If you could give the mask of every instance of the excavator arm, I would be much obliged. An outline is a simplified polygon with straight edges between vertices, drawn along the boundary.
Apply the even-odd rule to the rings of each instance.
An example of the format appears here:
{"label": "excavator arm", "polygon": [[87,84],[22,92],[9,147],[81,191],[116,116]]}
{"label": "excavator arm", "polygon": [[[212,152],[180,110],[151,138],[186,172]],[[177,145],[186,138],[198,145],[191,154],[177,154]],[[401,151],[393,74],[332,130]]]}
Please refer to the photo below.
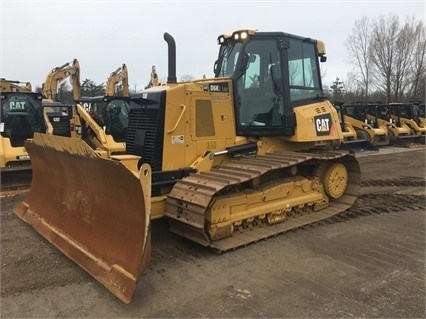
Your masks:
{"label": "excavator arm", "polygon": [[32,86],[30,82],[24,82],[7,80],[3,78],[1,78],[1,92],[31,92],[32,90]]}
{"label": "excavator arm", "polygon": [[56,101],[57,95],[58,83],[63,80],[69,77],[71,78],[72,85],[73,89],[74,99],[77,100],[81,97],[80,84],[80,68],[78,60],[74,59],[72,62],[66,63],[62,66],[56,67],[49,72],[43,85],[42,93],[45,99],[52,101]]}
{"label": "excavator arm", "polygon": [[[70,63],[65,63],[64,65],[54,68],[47,76],[43,88],[43,93],[45,105],[44,110],[44,117],[47,127],[47,133],[52,135],[53,127],[48,117],[48,113],[54,111],[57,87],[59,82],[70,76],[73,89],[73,98],[76,103],[74,106],[75,111],[69,114],[71,121],[71,126],[75,129],[70,133],[74,137],[81,136],[102,158],[107,158],[113,155],[124,153],[125,149],[124,143],[115,142],[112,135],[107,134],[102,127],[98,124],[87,110],[78,102],[81,98],[80,77],[80,67],[76,58]],[[114,86],[118,79],[123,82],[123,93],[129,95],[127,80],[127,69],[124,63],[123,66],[112,73],[108,80],[107,87],[111,88],[114,94]]]}
{"label": "excavator arm", "polygon": [[156,72],[156,67],[154,66],[152,66],[151,78],[150,83],[151,87],[159,86],[158,76]]}
{"label": "excavator arm", "polygon": [[106,94],[107,96],[111,96],[116,95],[116,85],[121,83],[123,90],[123,96],[128,96],[130,95],[129,90],[128,77],[128,73],[126,64],[123,64],[122,67],[118,68],[118,69],[111,73],[107,80],[106,89]]}

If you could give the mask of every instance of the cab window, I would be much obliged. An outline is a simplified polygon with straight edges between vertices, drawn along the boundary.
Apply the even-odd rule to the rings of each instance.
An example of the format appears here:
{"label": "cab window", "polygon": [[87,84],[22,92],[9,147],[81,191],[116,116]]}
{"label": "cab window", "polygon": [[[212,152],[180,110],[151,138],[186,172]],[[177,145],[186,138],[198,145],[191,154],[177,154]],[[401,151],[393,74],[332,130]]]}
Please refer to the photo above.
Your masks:
{"label": "cab window", "polygon": [[317,58],[315,44],[311,42],[305,42],[298,39],[290,39],[290,45],[288,50],[289,62],[288,60],[290,92],[290,101],[295,101],[315,98],[313,97],[321,96],[320,82],[318,69],[318,60]]}
{"label": "cab window", "polygon": [[281,52],[278,48],[276,39],[257,39],[247,43],[244,50],[243,67],[245,67],[245,71],[236,81],[239,99],[239,125],[244,127],[257,126],[282,126],[281,117],[283,113],[283,99],[280,62],[280,56]]}

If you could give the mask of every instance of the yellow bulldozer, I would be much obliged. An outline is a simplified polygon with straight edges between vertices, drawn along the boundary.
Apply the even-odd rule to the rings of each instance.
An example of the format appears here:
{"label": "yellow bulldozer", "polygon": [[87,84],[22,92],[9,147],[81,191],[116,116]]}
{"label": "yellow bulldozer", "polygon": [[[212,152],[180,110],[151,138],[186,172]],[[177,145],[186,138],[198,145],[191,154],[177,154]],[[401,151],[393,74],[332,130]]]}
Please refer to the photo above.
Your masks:
{"label": "yellow bulldozer", "polygon": [[344,140],[342,144],[342,148],[345,148],[354,152],[361,151],[369,151],[378,150],[376,143],[374,142],[381,133],[380,131],[377,137],[375,133],[379,130],[375,130],[370,124],[374,123],[367,123],[363,120],[359,119],[353,117],[353,106],[350,104],[346,104],[342,102],[333,101],[335,102],[332,102],[338,113],[339,118],[343,136],[344,136]]}
{"label": "yellow bulldozer", "polygon": [[[90,114],[97,124],[105,133],[108,143],[103,143],[102,147],[109,150],[108,155],[125,153],[125,141],[128,124],[128,116],[131,105],[128,81],[128,72],[126,64],[122,64],[122,66],[118,68],[109,75],[106,82],[106,93],[104,96],[84,97],[78,99],[79,104],[83,105],[85,110]],[[94,132],[93,128],[89,128],[87,132],[89,136],[97,137],[96,131]],[[118,89],[119,84],[121,87],[121,93]]]}
{"label": "yellow bulldozer", "polygon": [[326,62],[324,42],[281,32],[262,32],[250,30],[237,30],[231,34],[218,36],[219,52],[214,65],[215,77],[179,83],[176,78],[176,45],[173,37],[165,32],[164,38],[168,45],[168,70],[167,83],[152,87],[132,96],[132,101],[138,106],[130,110],[125,155],[105,158],[81,139],[39,134],[25,144],[33,162],[33,181],[28,195],[16,209],[16,215],[31,225],[57,248],[87,271],[123,302],[130,303],[138,282],[151,259],[151,220],[164,217],[170,224],[170,231],[218,252],[225,252],[333,216],[351,207],[358,195],[361,176],[359,164],[353,153],[339,149],[343,136],[336,109],[323,95],[320,73],[320,62]]}
{"label": "yellow bulldozer", "polygon": [[[137,105],[130,97],[128,77],[128,70],[126,64],[122,64],[122,66],[118,68],[109,75],[106,82],[106,93],[104,96],[86,97],[76,97],[78,104],[82,105],[85,110],[89,113],[99,127],[92,125],[86,129],[86,136],[99,147],[107,150],[107,156],[120,155],[125,154],[125,143],[128,127],[128,121],[130,109]],[[159,82],[155,67],[153,65],[151,73],[151,79],[148,87],[158,86]],[[95,134],[101,127],[105,133],[105,142],[99,144],[101,134]],[[118,89],[121,85],[121,90]]]}
{"label": "yellow bulldozer", "polygon": [[[48,127],[48,133],[51,134],[50,126],[61,121],[63,129],[68,129],[69,136],[82,139],[100,154],[104,157],[125,153],[125,149],[123,128],[119,132],[119,138],[113,134],[113,131],[107,131],[110,126],[104,127],[97,119],[96,115],[93,111],[99,105],[105,106],[105,104],[110,105],[111,113],[119,119],[119,124],[124,123],[121,127],[127,127],[128,109],[128,98],[119,97],[113,96],[117,84],[121,81],[123,85],[123,92],[128,96],[127,69],[125,65],[117,71],[111,73],[107,81],[107,88],[109,95],[97,98],[91,98],[81,97],[80,72],[80,65],[77,59],[54,68],[49,72],[43,85],[43,106],[45,119]],[[74,103],[71,105],[65,105],[58,102],[57,91],[59,83],[70,78],[73,94]],[[115,111],[119,108],[113,108],[114,104],[120,106],[124,104],[119,115]],[[124,119],[122,119],[121,113],[125,114]],[[56,135],[66,135],[64,134],[53,134]]]}
{"label": "yellow bulldozer", "polygon": [[46,129],[42,113],[42,97],[40,93],[32,92],[32,87],[30,83],[11,80],[7,80],[3,78],[0,80],[1,86],[0,149],[0,168],[2,173],[25,170],[31,170],[31,164],[29,156],[24,145],[25,140],[32,137],[34,132],[45,132]]}
{"label": "yellow bulldozer", "polygon": [[423,124],[424,125],[426,125],[426,110],[425,103],[418,102],[414,102],[416,103],[412,103],[417,105],[419,110],[419,114],[420,120]]}
{"label": "yellow bulldozer", "polygon": [[417,103],[390,103],[389,105],[393,120],[401,125],[405,125],[409,127],[413,142],[420,144],[425,144],[426,140],[426,124],[424,118],[422,118],[420,105]]}
{"label": "yellow bulldozer", "polygon": [[419,116],[420,109],[416,110],[415,118],[413,118],[413,110],[414,104],[394,103],[390,103],[386,104],[377,104],[377,112],[379,120],[387,125],[389,129],[389,133],[396,137],[396,138],[393,144],[406,147],[411,147],[416,144],[424,144],[424,140],[426,128],[423,125]]}

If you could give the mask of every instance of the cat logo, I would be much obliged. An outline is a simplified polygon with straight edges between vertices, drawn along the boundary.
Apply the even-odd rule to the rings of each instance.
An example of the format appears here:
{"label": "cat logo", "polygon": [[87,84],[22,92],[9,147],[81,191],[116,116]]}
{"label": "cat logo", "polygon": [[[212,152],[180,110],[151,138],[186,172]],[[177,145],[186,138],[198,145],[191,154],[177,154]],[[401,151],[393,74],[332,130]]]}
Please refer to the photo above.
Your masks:
{"label": "cat logo", "polygon": [[27,107],[26,106],[26,102],[24,101],[11,101],[9,105],[11,111],[25,111]]}
{"label": "cat logo", "polygon": [[323,114],[325,115],[321,115],[314,117],[314,119],[315,127],[317,136],[321,136],[332,135],[333,127],[331,118],[330,114]]}

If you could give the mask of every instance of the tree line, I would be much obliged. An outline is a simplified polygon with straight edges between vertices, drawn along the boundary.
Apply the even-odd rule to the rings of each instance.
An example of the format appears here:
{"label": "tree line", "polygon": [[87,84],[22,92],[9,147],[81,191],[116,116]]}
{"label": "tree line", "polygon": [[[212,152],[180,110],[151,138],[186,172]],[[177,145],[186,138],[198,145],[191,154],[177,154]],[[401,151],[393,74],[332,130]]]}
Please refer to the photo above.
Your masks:
{"label": "tree line", "polygon": [[[351,34],[349,34],[344,43],[347,51],[347,59],[353,68],[344,81],[339,77],[328,87],[324,86],[324,90],[328,92],[331,99],[345,102],[362,101],[380,101],[388,103],[393,102],[424,101],[426,93],[426,44],[425,27],[422,20],[418,20],[413,17],[406,17],[404,22],[401,22],[398,16],[390,13],[387,17],[383,15],[376,18],[363,17],[355,21]],[[101,96],[105,94],[105,83],[97,84],[88,78],[81,83],[81,95],[86,97]],[[59,95],[61,102],[72,103],[72,95],[66,83],[59,87]],[[194,79],[191,75],[184,75],[180,80],[185,81]],[[118,87],[118,96],[122,88]]]}
{"label": "tree line", "polygon": [[394,102],[424,101],[426,84],[425,80],[426,72],[426,46],[425,29],[423,21],[417,20],[413,17],[407,17],[402,23],[397,15],[391,14],[373,19],[363,17],[355,22],[351,33],[346,39],[345,43],[348,59],[353,67],[353,71],[349,73],[347,79],[343,81],[337,78],[330,88],[331,97],[346,101],[382,101],[387,103]]}

